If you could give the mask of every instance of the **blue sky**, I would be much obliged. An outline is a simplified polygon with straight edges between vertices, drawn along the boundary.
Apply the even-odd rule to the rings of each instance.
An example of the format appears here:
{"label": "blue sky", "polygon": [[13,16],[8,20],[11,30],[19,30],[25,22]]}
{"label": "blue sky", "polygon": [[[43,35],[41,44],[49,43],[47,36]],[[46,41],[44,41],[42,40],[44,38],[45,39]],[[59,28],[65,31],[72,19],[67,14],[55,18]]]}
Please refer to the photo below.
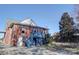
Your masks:
{"label": "blue sky", "polygon": [[70,5],[65,4],[67,5],[59,4],[61,5],[57,4],[54,5],[54,4],[49,5],[51,4],[45,5],[47,4],[40,4],[42,5],[38,4],[39,5],[35,4],[31,4],[27,5],[29,4],[23,5],[25,4],[21,5],[17,5],[19,4],[12,5],[8,4],[9,5],[0,5],[0,31],[5,31],[6,22],[7,18],[16,19],[21,21],[28,17],[34,20],[37,24],[38,25],[44,27],[46,27],[46,25],[49,29],[49,33],[52,33],[60,31],[59,30],[59,21],[61,17],[61,15],[65,12],[69,12],[70,15],[74,14],[73,13],[74,6],[69,4]]}

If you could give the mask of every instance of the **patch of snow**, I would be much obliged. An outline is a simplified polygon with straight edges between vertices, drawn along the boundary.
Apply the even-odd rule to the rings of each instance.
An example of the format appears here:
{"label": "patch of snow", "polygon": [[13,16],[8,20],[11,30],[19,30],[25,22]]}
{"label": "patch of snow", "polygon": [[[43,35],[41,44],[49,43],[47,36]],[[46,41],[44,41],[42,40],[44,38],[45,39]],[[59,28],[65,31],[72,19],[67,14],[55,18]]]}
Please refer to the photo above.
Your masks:
{"label": "patch of snow", "polygon": [[36,23],[31,19],[27,19],[23,21],[20,23],[26,25],[36,26]]}

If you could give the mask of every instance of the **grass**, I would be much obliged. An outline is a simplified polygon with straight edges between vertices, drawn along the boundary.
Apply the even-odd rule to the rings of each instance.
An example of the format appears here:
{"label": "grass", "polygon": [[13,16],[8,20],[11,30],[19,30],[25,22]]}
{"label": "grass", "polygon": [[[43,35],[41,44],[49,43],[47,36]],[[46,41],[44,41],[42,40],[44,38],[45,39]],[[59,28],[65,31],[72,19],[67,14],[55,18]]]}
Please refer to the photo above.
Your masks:
{"label": "grass", "polygon": [[[73,45],[73,47],[69,45],[70,46],[61,44],[60,45],[56,43],[58,42],[55,42],[51,44],[50,43],[46,45],[44,45],[45,48],[51,50],[52,48],[52,51],[55,51],[55,49],[58,50],[62,50],[64,51],[62,52],[67,51],[71,52],[75,54],[79,54],[79,47],[74,47]],[[54,44],[55,43],[57,44]]]}
{"label": "grass", "polygon": [[0,38],[0,43],[2,43],[2,40]]}

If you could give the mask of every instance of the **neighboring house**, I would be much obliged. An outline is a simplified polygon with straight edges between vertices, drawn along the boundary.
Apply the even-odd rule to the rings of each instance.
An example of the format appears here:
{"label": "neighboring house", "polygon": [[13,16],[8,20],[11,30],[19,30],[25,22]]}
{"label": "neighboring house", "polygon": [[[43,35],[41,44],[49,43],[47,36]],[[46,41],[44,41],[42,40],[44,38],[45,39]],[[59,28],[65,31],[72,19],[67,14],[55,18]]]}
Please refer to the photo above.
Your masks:
{"label": "neighboring house", "polygon": [[41,27],[37,26],[35,22],[31,19],[27,19],[21,22],[10,22],[12,23],[9,22],[6,28],[6,32],[3,42],[5,45],[16,46],[27,46],[28,47],[36,45],[35,46],[41,45],[45,43],[45,35],[48,34],[48,29],[46,28]]}

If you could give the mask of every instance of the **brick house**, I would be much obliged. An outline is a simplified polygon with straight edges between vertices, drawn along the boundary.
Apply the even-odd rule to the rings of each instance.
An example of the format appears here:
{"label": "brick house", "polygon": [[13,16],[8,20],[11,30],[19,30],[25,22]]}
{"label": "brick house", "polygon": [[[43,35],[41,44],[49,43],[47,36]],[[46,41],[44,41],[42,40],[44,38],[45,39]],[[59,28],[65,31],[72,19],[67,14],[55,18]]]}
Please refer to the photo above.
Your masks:
{"label": "brick house", "polygon": [[37,26],[35,22],[31,19],[27,19],[21,22],[10,22],[12,23],[9,22],[6,28],[5,38],[4,36],[3,42],[5,45],[14,46],[25,46],[29,47],[35,45],[36,46],[41,45],[45,43],[45,35],[48,34],[48,29],[46,28],[41,27]]}

